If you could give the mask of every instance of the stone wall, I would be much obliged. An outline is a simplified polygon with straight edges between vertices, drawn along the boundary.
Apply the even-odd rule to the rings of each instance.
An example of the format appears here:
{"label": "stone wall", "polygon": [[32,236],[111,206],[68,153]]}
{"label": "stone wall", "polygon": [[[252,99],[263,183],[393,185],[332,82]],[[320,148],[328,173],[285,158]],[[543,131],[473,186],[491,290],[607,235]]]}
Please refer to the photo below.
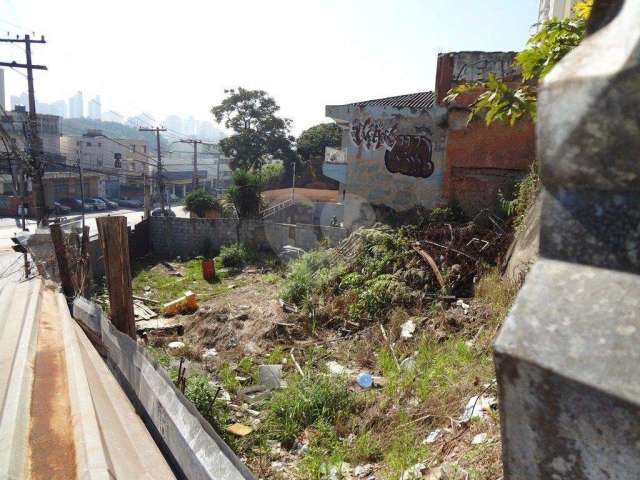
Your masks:
{"label": "stone wall", "polygon": [[240,242],[256,250],[270,250],[276,252],[280,251],[284,245],[291,245],[307,250],[316,249],[323,241],[333,246],[346,237],[345,229],[315,225],[296,225],[255,220],[216,219],[218,220],[151,217],[150,222],[150,236],[152,251],[160,257],[171,258],[178,256],[187,257],[203,255],[208,248],[216,252],[224,245]]}

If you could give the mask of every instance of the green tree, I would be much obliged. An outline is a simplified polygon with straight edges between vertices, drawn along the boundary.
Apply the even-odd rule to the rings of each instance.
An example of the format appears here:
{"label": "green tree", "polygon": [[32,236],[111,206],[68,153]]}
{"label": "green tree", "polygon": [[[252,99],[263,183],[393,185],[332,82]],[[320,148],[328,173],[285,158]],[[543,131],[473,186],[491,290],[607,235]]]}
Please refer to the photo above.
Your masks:
{"label": "green tree", "polygon": [[231,184],[225,194],[225,202],[235,210],[239,218],[254,218],[259,216],[262,203],[260,192],[260,187],[258,177],[254,172],[242,169],[237,169],[233,172]]}
{"label": "green tree", "polygon": [[535,121],[537,112],[537,102],[536,89],[537,83],[543,79],[567,53],[580,44],[585,35],[587,22],[592,8],[593,0],[585,0],[577,3],[571,16],[563,20],[555,18],[543,22],[537,32],[530,37],[527,43],[528,47],[517,55],[514,64],[522,71],[522,83],[514,88],[490,74],[488,82],[480,83],[463,84],[455,87],[450,91],[446,101],[454,101],[460,93],[476,89],[484,91],[471,106],[469,121],[482,116],[488,126],[496,120],[513,126],[521,118],[529,118]]}
{"label": "green tree", "polygon": [[204,217],[207,211],[214,210],[222,211],[222,208],[219,203],[214,197],[213,195],[203,190],[194,190],[187,195],[185,199],[185,210],[191,213],[193,213],[200,217]]}
{"label": "green tree", "polygon": [[262,190],[268,190],[281,188],[283,182],[284,168],[282,164],[276,163],[272,163],[264,166],[260,172],[260,185]]}
{"label": "green tree", "polygon": [[300,156],[310,168],[314,177],[318,177],[322,175],[322,164],[324,160],[325,148],[328,147],[338,148],[341,144],[341,131],[337,124],[333,123],[323,123],[311,127],[302,132],[298,138],[296,143],[297,151]]}
{"label": "green tree", "polygon": [[237,89],[225,90],[226,97],[221,104],[213,107],[211,111],[218,123],[223,123],[226,128],[233,130],[234,134],[221,140],[220,146],[224,154],[231,158],[230,165],[232,169],[253,170],[257,172],[269,158],[281,159],[285,164],[295,161],[296,155],[292,147],[294,138],[288,134],[291,126],[291,120],[277,116],[279,107],[273,98],[262,90],[248,90],[241,87]]}

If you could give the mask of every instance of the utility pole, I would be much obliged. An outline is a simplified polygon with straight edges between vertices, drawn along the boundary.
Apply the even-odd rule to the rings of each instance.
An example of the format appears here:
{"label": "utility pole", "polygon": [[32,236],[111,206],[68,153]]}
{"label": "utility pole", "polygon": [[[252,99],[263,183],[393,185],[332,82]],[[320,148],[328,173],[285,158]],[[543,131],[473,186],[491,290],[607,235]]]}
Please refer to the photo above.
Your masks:
{"label": "utility pole", "polygon": [[39,40],[32,40],[29,35],[25,35],[22,39],[18,36],[14,39],[4,39],[0,38],[0,43],[25,43],[26,63],[24,64],[14,62],[0,62],[0,66],[12,68],[22,68],[27,70],[29,105],[28,119],[29,117],[30,145],[29,147],[31,155],[30,175],[32,179],[33,190],[35,195],[35,201],[36,217],[39,225],[46,225],[47,217],[43,179],[44,173],[44,167],[41,161],[42,149],[42,143],[38,133],[38,127],[36,113],[36,106],[34,85],[33,78],[33,70],[47,70],[46,66],[32,64],[31,51],[31,44],[42,44],[46,43],[44,36]]}
{"label": "utility pole", "polygon": [[199,140],[191,139],[189,140],[179,140],[180,143],[193,144],[194,149],[193,158],[193,163],[192,186],[192,190],[196,191],[199,187],[199,183],[197,165],[197,148],[198,144],[204,144]]}
{"label": "utility pole", "polygon": [[157,167],[158,185],[158,189],[160,194],[161,208],[162,216],[165,216],[165,188],[163,174],[161,154],[160,133],[166,131],[166,128],[157,127],[151,128],[147,128],[139,127],[138,131],[145,132],[156,132],[157,148]]}

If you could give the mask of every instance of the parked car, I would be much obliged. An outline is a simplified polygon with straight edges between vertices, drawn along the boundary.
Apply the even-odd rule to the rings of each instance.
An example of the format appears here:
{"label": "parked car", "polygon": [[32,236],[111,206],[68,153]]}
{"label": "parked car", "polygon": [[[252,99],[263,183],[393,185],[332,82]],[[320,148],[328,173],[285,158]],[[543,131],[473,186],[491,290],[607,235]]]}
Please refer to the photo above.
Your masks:
{"label": "parked car", "polygon": [[120,206],[132,208],[139,208],[143,206],[143,202],[139,200],[133,199],[120,199],[117,201]]}
{"label": "parked car", "polygon": [[106,204],[106,205],[108,209],[115,209],[119,208],[119,204],[116,202],[108,198],[104,197],[95,197],[96,199],[101,201]]}
{"label": "parked car", "polygon": [[108,210],[110,209],[106,202],[104,202],[101,198],[97,197],[94,197],[90,200],[92,200],[97,204],[99,208],[97,209],[102,210]]}
{"label": "parked car", "polygon": [[62,215],[70,213],[73,210],[68,206],[64,205],[58,201],[54,201],[51,209],[54,214],[58,215]]}
{"label": "parked car", "polygon": [[161,208],[154,209],[151,213],[152,216],[156,217],[163,216],[172,217],[176,217],[176,214],[169,208],[165,207],[164,212],[164,216]]}
{"label": "parked car", "polygon": [[86,199],[85,200],[85,205],[90,207],[88,208],[86,207],[85,206],[85,210],[89,210],[89,208],[93,210],[96,211],[100,211],[105,210],[107,209],[106,204],[93,198],[88,198]]}
{"label": "parked car", "polygon": [[73,211],[81,211],[82,209],[82,204],[80,200],[74,198],[68,197],[64,197],[66,198],[61,198],[57,200],[58,203],[69,208]]}

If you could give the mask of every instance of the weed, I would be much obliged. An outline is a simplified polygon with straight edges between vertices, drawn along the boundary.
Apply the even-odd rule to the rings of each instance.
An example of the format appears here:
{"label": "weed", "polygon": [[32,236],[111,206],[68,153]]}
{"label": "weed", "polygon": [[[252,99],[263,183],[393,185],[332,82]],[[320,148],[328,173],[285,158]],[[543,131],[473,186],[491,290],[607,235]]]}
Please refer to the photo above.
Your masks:
{"label": "weed", "polygon": [[537,164],[533,163],[529,172],[520,182],[516,184],[514,199],[510,200],[505,199],[501,192],[499,192],[499,200],[502,208],[508,216],[515,216],[514,227],[518,230],[524,229],[526,226],[524,221],[526,214],[534,203],[541,186],[541,180],[538,171]]}
{"label": "weed", "polygon": [[[428,448],[422,444],[422,438],[417,434],[416,430],[409,425],[404,428],[398,428],[394,433],[388,450],[384,458],[386,469],[386,478],[396,480],[407,469],[420,461],[424,461],[428,453]],[[400,415],[401,419],[404,416]]]}
{"label": "weed", "polygon": [[219,256],[218,257],[220,263],[224,268],[241,269],[246,265],[257,260],[257,256],[256,253],[248,249],[245,245],[238,243],[232,244],[221,247]]}
{"label": "weed", "polygon": [[295,261],[290,263],[288,277],[284,280],[282,295],[284,299],[301,307],[310,301],[312,293],[319,293],[334,282],[343,272],[341,266],[334,263],[328,250],[317,250],[307,253]]}
{"label": "weed", "polygon": [[272,365],[277,364],[281,364],[284,358],[284,353],[283,349],[279,346],[276,346],[270,353],[266,360],[266,363]]}
{"label": "weed", "polygon": [[168,369],[171,363],[171,357],[164,348],[158,347],[147,347],[147,351],[154,360],[165,369]]}
{"label": "weed", "polygon": [[370,431],[367,431],[357,437],[356,438],[351,445],[348,452],[348,458],[351,463],[357,464],[381,461],[383,457],[382,450],[378,441],[372,434]]}
{"label": "weed", "polygon": [[304,377],[296,377],[290,381],[289,386],[285,389],[275,393],[270,403],[272,428],[275,437],[287,446],[291,446],[298,435],[306,428],[321,420],[333,425],[340,414],[352,411],[355,406],[355,397],[348,387],[347,378],[339,378],[308,372]]}
{"label": "weed", "polygon": [[241,385],[237,379],[234,371],[228,363],[224,363],[218,372],[218,376],[220,381],[226,390],[231,393],[236,393],[239,389]]}

